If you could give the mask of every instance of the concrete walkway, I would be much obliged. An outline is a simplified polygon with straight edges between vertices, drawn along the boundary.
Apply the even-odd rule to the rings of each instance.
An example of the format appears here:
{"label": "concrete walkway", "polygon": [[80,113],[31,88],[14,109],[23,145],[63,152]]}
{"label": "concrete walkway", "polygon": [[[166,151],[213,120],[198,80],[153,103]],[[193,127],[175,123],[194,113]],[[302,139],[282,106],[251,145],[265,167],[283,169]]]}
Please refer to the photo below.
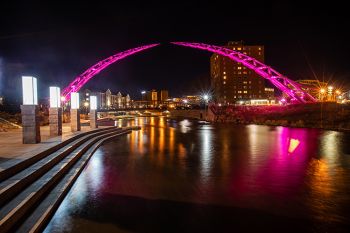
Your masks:
{"label": "concrete walkway", "polygon": [[22,144],[22,129],[17,129],[11,130],[7,132],[0,132],[0,170],[2,170],[9,166],[12,163],[16,163],[22,160],[26,159],[47,149],[74,136],[79,134],[83,132],[86,132],[91,130],[89,126],[82,126],[80,132],[71,132],[70,125],[69,123],[65,123],[62,130],[63,132],[62,136],[52,137],[49,136],[49,126],[43,126],[40,128],[41,132],[41,143],[37,144]]}

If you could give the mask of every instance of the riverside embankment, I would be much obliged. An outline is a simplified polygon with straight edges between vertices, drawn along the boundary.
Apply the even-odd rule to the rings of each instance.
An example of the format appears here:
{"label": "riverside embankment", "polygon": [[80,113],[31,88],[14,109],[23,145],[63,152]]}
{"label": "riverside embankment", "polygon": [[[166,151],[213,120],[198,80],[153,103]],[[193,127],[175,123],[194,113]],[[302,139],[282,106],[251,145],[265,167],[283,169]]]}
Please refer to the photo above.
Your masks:
{"label": "riverside embankment", "polygon": [[184,117],[198,119],[206,119],[212,122],[218,122],[240,124],[252,124],[278,126],[284,126],[306,128],[314,128],[338,130],[350,130],[350,105],[331,103],[317,103],[313,104],[304,104],[280,106],[225,106],[213,109],[214,108],[209,108],[206,115],[204,110],[174,110],[170,111],[172,117],[179,118]]}

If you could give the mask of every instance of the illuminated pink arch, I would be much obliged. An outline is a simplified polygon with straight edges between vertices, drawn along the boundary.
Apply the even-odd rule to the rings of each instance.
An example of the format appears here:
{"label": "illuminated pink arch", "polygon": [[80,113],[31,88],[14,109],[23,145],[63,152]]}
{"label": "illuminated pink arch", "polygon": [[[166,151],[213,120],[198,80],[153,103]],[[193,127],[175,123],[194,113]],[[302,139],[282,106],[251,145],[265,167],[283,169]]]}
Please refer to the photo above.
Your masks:
{"label": "illuminated pink arch", "polygon": [[115,62],[129,56],[142,51],[156,46],[160,44],[149,44],[151,45],[147,45],[131,49],[118,53],[107,58],[99,62],[92,66],[83,73],[77,77],[64,89],[62,93],[62,97],[64,97],[64,102],[69,100],[70,98],[70,94],[73,92],[78,92],[82,87],[85,84],[93,77],[99,73],[104,69]]}
{"label": "illuminated pink arch", "polygon": [[268,80],[280,90],[288,96],[292,102],[300,103],[311,102],[316,102],[316,99],[306,92],[302,90],[301,85],[289,79],[270,67],[262,63],[257,60],[242,53],[223,47],[211,45],[200,43],[176,42],[171,42],[174,44],[208,51],[227,57],[236,62],[241,63],[241,64],[257,73],[259,75]]}
{"label": "illuminated pink arch", "polygon": [[[210,45],[199,43],[177,42],[171,42],[174,44],[209,51],[229,58],[234,61],[238,62],[257,73],[259,75],[268,80],[280,90],[290,97],[290,101],[299,103],[312,102],[316,102],[316,99],[302,89],[301,85],[289,79],[268,66],[251,57],[233,50],[218,46]],[[67,102],[70,98],[70,93],[79,91],[83,85],[89,81],[93,77],[99,73],[104,69],[115,62],[131,55],[156,46],[160,44],[150,44],[121,52],[109,57],[95,64],[75,79],[63,90],[62,95]]]}

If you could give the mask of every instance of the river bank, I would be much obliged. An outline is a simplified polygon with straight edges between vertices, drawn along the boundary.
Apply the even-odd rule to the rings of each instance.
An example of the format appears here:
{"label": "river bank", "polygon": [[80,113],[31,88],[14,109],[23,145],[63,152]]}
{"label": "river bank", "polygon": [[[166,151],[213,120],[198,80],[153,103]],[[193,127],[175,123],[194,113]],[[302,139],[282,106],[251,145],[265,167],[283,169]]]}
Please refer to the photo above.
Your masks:
{"label": "river bank", "polygon": [[208,120],[215,122],[220,122],[240,124],[251,124],[275,126],[280,126],[304,128],[316,128],[328,130],[346,131],[350,131],[350,106],[333,103],[317,103],[315,104],[292,105],[282,106],[237,106],[229,108],[222,108],[208,111]]}

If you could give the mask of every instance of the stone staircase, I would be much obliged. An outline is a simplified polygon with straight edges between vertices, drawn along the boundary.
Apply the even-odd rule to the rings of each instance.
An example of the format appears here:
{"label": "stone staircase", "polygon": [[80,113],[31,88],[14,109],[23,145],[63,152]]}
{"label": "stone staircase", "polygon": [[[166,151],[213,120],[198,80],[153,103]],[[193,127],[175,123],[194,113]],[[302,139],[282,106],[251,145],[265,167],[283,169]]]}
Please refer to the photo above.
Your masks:
{"label": "stone staircase", "polygon": [[0,172],[0,232],[41,232],[54,212],[94,152],[104,141],[129,133],[133,130],[140,128],[130,127],[121,128],[115,127],[109,127],[80,134],[49,149]]}

